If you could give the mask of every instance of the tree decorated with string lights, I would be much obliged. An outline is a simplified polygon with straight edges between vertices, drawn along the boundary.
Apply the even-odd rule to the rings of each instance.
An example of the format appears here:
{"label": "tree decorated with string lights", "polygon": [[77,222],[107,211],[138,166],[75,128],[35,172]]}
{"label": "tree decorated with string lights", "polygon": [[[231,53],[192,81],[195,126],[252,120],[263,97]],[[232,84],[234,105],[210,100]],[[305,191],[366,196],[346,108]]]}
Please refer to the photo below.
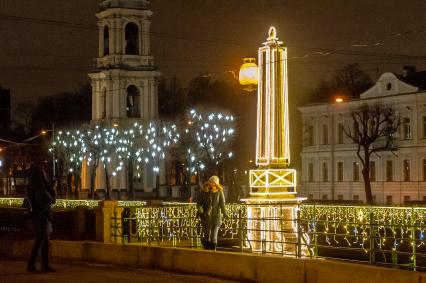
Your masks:
{"label": "tree decorated with string lights", "polygon": [[160,161],[165,159],[168,149],[179,140],[179,135],[176,126],[169,122],[158,120],[160,121],[150,121],[140,124],[135,122],[129,129],[125,129],[118,133],[116,150],[117,156],[120,161],[120,165],[117,169],[118,171],[122,169],[122,164],[127,164],[127,174],[130,197],[134,198],[133,180],[136,172],[138,178],[142,178],[145,169],[149,163],[156,175],[156,184],[157,190],[159,185],[158,174],[160,170]]}
{"label": "tree decorated with string lights", "polygon": [[166,155],[170,148],[179,141],[180,135],[176,126],[176,125],[168,121],[160,120],[152,121],[147,124],[144,137],[145,141],[147,157],[152,164],[153,170],[156,176],[156,190],[158,193],[160,182],[159,177],[160,165],[162,161],[166,158]]}
{"label": "tree decorated with string lights", "polygon": [[203,175],[202,172],[207,175],[218,174],[218,167],[222,165],[225,160],[233,156],[231,149],[231,143],[235,135],[235,118],[231,115],[219,113],[198,112],[193,108],[189,113],[188,117],[183,126],[181,140],[181,152],[183,153],[186,165],[186,170],[188,175],[187,182],[189,188],[192,174],[198,174]]}
{"label": "tree decorated with string lights", "polygon": [[72,130],[68,131],[60,131],[56,134],[51,151],[55,151],[55,155],[62,165],[57,167],[61,167],[73,176],[74,182],[75,194],[77,195],[80,183],[82,166],[87,150],[83,137],[84,137],[84,132],[77,130]]}
{"label": "tree decorated with string lights", "polygon": [[135,174],[134,170],[136,166],[136,174],[139,179],[143,174],[144,165],[148,163],[147,151],[143,145],[144,129],[142,125],[138,123],[134,123],[129,129],[124,129],[119,132],[117,138],[116,154],[119,161],[119,166],[115,170],[113,174],[117,171],[121,171],[122,166],[126,166],[127,170],[127,180],[129,195],[130,199],[134,199],[134,189],[133,182]]}
{"label": "tree decorated with string lights", "polygon": [[110,195],[111,188],[110,183],[110,173],[108,167],[111,162],[113,157],[116,150],[117,142],[118,130],[114,128],[107,128],[100,125],[91,125],[86,128],[82,137],[85,145],[87,149],[86,159],[87,163],[91,168],[90,173],[90,197],[94,199],[94,189],[96,174],[98,168],[101,163],[105,172],[106,184],[106,198],[109,199]]}

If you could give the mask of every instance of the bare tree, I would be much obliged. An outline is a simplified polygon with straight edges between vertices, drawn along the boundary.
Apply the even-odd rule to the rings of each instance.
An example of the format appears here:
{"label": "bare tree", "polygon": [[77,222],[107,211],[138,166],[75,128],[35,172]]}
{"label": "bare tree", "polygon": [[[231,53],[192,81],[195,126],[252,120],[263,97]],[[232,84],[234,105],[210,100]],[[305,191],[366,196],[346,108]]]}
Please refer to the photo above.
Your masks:
{"label": "bare tree", "polygon": [[397,115],[392,107],[388,107],[378,103],[374,105],[363,104],[351,113],[351,120],[353,125],[344,127],[344,132],[357,146],[357,155],[361,161],[362,165],[362,173],[364,182],[367,204],[373,204],[373,200],[371,188],[370,169],[370,163],[371,155],[383,151],[392,150],[394,147],[394,135],[398,130],[400,122],[399,115]]}

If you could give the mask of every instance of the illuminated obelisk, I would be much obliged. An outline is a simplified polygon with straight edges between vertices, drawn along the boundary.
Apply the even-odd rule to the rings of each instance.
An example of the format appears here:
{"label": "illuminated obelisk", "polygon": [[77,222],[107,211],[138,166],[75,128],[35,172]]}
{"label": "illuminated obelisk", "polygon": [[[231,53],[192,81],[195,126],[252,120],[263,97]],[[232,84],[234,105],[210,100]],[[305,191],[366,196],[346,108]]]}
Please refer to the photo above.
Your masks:
{"label": "illuminated obelisk", "polygon": [[278,39],[275,28],[270,27],[267,40],[259,49],[258,58],[258,80],[257,127],[256,160],[257,169],[250,171],[250,198],[243,200],[249,204],[248,213],[248,239],[253,250],[267,252],[281,252],[285,254],[294,254],[296,250],[296,224],[295,220],[298,206],[303,199],[296,197],[296,170],[289,168],[290,158],[288,91],[287,58],[287,50]]}

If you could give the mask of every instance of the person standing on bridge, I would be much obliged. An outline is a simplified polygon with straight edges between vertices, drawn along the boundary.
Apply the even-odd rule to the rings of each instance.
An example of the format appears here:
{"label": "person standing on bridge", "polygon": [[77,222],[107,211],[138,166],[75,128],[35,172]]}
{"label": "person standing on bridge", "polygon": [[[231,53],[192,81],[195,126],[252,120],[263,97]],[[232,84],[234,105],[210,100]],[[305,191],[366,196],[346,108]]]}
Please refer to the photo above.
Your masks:
{"label": "person standing on bridge", "polygon": [[200,195],[197,205],[198,214],[200,218],[203,230],[203,234],[202,243],[205,249],[215,250],[217,245],[217,239],[218,231],[220,227],[222,221],[221,216],[221,211],[227,219],[228,216],[225,207],[225,199],[223,189],[219,182],[219,178],[216,176],[211,176],[208,181],[203,184]]}
{"label": "person standing on bridge", "polygon": [[35,264],[39,253],[41,250],[41,267],[43,272],[54,272],[55,270],[49,265],[49,236],[52,231],[51,207],[56,201],[56,193],[54,187],[54,181],[49,182],[46,176],[46,172],[43,167],[43,165],[36,166],[34,162],[28,170],[28,178],[29,184],[28,189],[28,198],[31,205],[31,216],[33,231],[35,235],[35,239],[27,266],[27,271],[36,273],[40,272],[36,269]]}

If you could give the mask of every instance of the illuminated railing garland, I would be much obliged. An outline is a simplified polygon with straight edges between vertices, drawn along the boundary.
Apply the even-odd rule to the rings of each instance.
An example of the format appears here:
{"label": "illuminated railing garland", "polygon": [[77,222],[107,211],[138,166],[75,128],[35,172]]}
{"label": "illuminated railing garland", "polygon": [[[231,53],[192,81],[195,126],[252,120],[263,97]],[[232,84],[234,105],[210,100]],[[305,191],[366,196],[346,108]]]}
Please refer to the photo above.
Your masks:
{"label": "illuminated railing garland", "polygon": [[[92,209],[98,207],[100,200],[77,200],[57,199],[55,204],[51,206],[54,209],[74,209],[78,207],[86,207]],[[23,198],[0,198],[0,207],[8,207],[17,208],[22,207]],[[118,207],[140,207],[146,205],[146,201],[118,201]]]}
{"label": "illuminated railing garland", "polygon": [[[375,264],[419,270],[426,270],[426,208],[349,206],[311,205],[301,205],[298,214],[298,219],[286,219],[274,218],[256,219],[260,224],[264,221],[274,220],[279,221],[293,221],[298,228],[297,239],[291,239],[287,244],[306,246],[308,250],[306,256],[317,257],[328,257],[367,262]],[[156,243],[166,245],[200,247],[201,229],[194,204],[186,206],[178,206],[151,208],[133,208],[133,213],[125,218],[126,226],[135,228],[131,232],[124,235],[128,242]],[[219,238],[237,241],[238,250],[251,250],[251,244],[246,235],[252,231],[260,231],[264,233],[285,233],[289,231],[280,231],[273,227],[266,228],[261,225],[250,230],[246,222],[253,220],[247,214],[249,205],[243,204],[227,204],[229,219],[223,219],[223,223],[219,232]],[[283,240],[279,237],[269,244],[281,246]],[[265,241],[259,239],[253,241]]]}

